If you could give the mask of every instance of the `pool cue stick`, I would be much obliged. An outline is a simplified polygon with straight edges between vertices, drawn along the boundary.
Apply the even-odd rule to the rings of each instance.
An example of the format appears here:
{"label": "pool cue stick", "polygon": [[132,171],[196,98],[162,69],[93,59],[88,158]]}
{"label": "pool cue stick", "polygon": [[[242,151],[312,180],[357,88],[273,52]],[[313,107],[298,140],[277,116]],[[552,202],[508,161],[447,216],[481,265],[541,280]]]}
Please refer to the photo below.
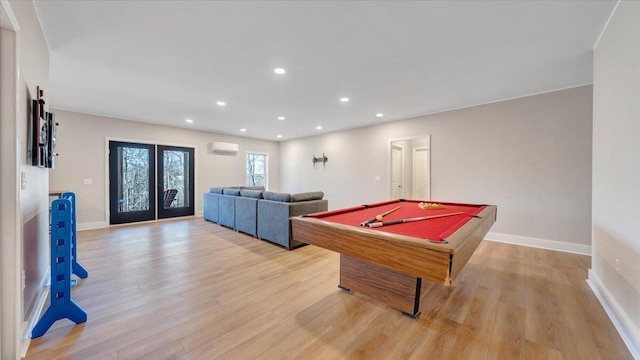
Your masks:
{"label": "pool cue stick", "polygon": [[381,214],[377,215],[376,216],[361,223],[360,226],[365,226],[376,221],[378,216],[384,217],[385,216],[399,209],[402,206],[399,206],[395,208]]}
{"label": "pool cue stick", "polygon": [[419,217],[395,220],[384,222],[370,223],[366,226],[373,227],[378,227],[397,224],[426,220],[444,217],[453,216],[457,215],[464,214],[464,212],[458,212],[454,213],[445,214]]}

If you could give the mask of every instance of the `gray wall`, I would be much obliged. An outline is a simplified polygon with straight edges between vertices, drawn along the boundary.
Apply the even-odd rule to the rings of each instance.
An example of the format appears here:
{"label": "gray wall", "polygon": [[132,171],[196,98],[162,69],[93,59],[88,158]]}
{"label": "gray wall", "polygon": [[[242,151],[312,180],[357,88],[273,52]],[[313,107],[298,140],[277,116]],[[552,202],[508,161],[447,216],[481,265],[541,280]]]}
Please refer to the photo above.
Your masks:
{"label": "gray wall", "polygon": [[[435,201],[451,201],[494,204],[498,206],[498,220],[492,229],[492,235],[500,240],[535,244],[556,242],[569,243],[568,250],[589,252],[591,233],[591,153],[592,131],[592,86],[576,88],[452,111],[363,128],[283,142],[280,147],[280,185],[285,191],[323,190],[332,209],[384,200],[389,197],[389,140],[431,134],[431,198]],[[312,165],[310,156],[324,153],[329,157],[326,167]],[[375,176],[380,176],[380,181],[375,181]]]}
{"label": "gray wall", "polygon": [[[625,1],[620,3],[595,50],[594,59],[593,177],[593,243],[591,281],[602,287],[604,297],[611,303],[611,308],[618,311],[618,320],[629,329],[628,336],[634,337],[636,356],[640,356],[640,70],[640,2]],[[616,259],[619,259],[619,275],[616,269]]]}
{"label": "gray wall", "polygon": [[[56,167],[50,174],[50,189],[75,191],[77,198],[77,211],[78,223],[81,228],[100,227],[109,224],[105,212],[108,207],[108,193],[106,186],[108,179],[108,171],[106,167],[106,139],[139,141],[160,144],[195,147],[195,169],[196,173],[195,202],[196,214],[202,214],[202,194],[214,186],[245,185],[245,151],[252,151],[269,153],[268,172],[270,190],[278,190],[279,179],[278,158],[278,146],[276,142],[251,139],[136,122],[106,117],[59,110],[55,110],[56,120],[59,124],[57,152],[61,155],[57,158]],[[208,152],[207,145],[213,141],[231,142],[239,144],[238,156],[217,155]],[[84,185],[84,179],[92,179],[92,184]]]}

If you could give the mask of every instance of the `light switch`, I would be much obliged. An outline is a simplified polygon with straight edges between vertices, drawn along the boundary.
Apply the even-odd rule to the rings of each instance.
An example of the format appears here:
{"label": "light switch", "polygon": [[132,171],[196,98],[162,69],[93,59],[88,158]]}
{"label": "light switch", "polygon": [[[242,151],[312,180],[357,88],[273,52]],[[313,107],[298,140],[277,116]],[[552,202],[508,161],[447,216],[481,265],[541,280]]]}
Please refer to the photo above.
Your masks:
{"label": "light switch", "polygon": [[23,170],[20,174],[21,184],[21,189],[25,189],[26,187],[26,174]]}
{"label": "light switch", "polygon": [[87,185],[91,185],[92,183],[92,179],[84,179],[84,184]]}

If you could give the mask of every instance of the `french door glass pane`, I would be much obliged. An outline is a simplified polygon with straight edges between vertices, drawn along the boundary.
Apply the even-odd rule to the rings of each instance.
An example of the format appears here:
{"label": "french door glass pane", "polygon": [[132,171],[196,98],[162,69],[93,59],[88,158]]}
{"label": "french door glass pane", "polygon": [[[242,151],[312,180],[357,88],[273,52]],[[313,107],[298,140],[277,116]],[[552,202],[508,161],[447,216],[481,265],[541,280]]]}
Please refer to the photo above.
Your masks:
{"label": "french door glass pane", "polygon": [[177,190],[174,201],[164,201],[164,208],[179,207],[190,207],[190,197],[185,195],[189,194],[190,182],[190,153],[185,151],[167,150],[163,150],[163,164],[164,168],[163,175],[164,187],[165,191],[172,189]]}
{"label": "french door glass pane", "polygon": [[157,214],[159,219],[183,216],[189,216],[194,214],[194,169],[195,165],[194,158],[194,148],[162,145],[157,145],[157,152],[158,156],[157,161],[158,170],[157,172],[158,180],[157,189],[158,205]]}
{"label": "french door glass pane", "polygon": [[155,145],[113,141],[109,141],[109,194],[110,224],[120,224],[155,219],[156,207],[156,186]]}
{"label": "french door glass pane", "polygon": [[132,147],[118,147],[118,170],[119,174],[118,189],[118,212],[125,213],[123,212],[142,211],[149,210],[151,205],[150,198],[149,178],[150,174],[150,154],[149,149]]}

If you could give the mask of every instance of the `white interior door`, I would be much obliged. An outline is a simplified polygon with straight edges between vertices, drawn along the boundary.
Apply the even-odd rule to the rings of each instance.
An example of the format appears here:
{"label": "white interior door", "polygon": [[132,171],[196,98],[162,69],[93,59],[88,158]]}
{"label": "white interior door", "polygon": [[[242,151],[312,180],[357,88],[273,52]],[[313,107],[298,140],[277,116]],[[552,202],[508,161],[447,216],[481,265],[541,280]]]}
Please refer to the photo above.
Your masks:
{"label": "white interior door", "polygon": [[430,200],[430,171],[429,152],[428,147],[417,147],[413,149],[413,193],[415,199],[426,200]]}
{"label": "white interior door", "polygon": [[404,172],[404,148],[401,146],[392,145],[391,152],[391,166],[392,170],[391,175],[391,198],[394,199],[404,198],[403,176]]}

